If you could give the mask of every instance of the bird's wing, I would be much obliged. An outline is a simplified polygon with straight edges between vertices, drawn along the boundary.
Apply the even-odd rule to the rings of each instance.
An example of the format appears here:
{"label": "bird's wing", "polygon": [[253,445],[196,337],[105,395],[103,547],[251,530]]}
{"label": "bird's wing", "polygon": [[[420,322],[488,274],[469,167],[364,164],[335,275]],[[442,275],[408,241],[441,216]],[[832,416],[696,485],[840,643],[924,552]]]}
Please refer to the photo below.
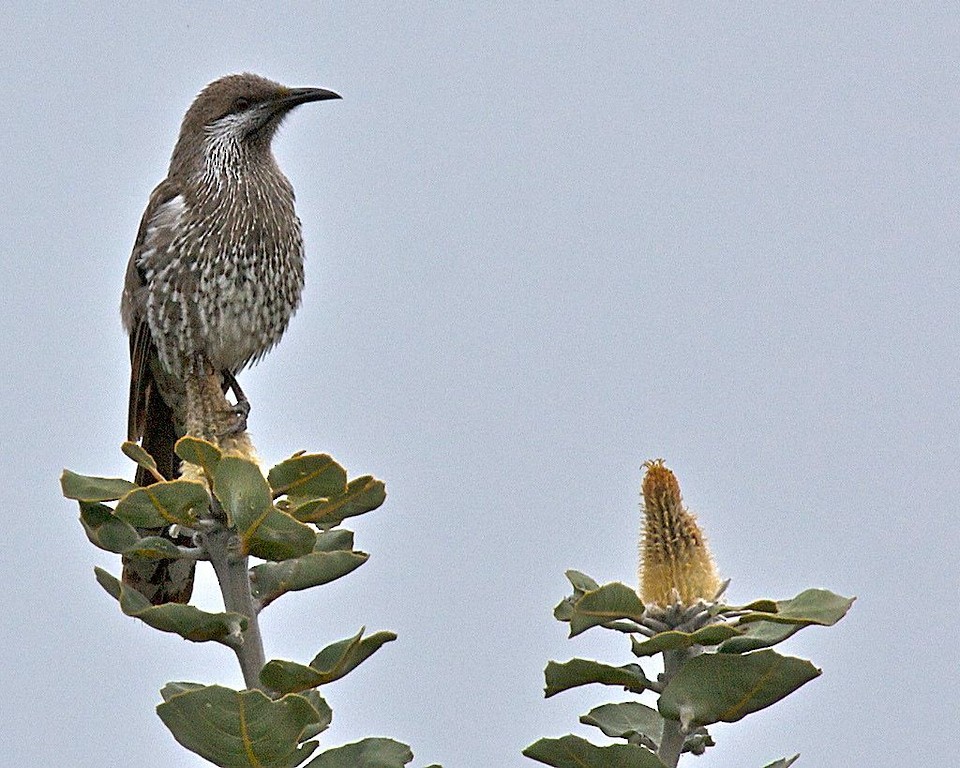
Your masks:
{"label": "bird's wing", "polygon": [[145,257],[149,257],[151,248],[156,248],[154,233],[159,229],[169,229],[183,208],[183,199],[177,186],[166,179],[153,192],[141,220],[134,246],[127,267],[121,305],[121,315],[130,340],[131,377],[128,408],[128,440],[138,441],[144,434],[148,402],[153,386],[153,380],[150,371],[150,361],[155,352],[147,315],[147,303],[149,292],[147,272],[144,267]]}

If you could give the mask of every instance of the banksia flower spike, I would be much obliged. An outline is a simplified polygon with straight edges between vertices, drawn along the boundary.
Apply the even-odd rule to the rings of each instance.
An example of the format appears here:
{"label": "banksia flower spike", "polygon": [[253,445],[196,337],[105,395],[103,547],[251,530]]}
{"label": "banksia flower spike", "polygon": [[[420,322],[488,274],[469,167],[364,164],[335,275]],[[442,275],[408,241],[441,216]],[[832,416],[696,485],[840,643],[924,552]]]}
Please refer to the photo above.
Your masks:
{"label": "banksia flower spike", "polygon": [[666,607],[673,604],[692,605],[700,601],[710,602],[715,600],[722,585],[704,537],[694,515],[683,507],[679,484],[673,472],[666,467],[662,459],[644,463],[646,471],[642,485],[644,522],[640,548],[641,552],[639,572],[640,595],[645,604]]}

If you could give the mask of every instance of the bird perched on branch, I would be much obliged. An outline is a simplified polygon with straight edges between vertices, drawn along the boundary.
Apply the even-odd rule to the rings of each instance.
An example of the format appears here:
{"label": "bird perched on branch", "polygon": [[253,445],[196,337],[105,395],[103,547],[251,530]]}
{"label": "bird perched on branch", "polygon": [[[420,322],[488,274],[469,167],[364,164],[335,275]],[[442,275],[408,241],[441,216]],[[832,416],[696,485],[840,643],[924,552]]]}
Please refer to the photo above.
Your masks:
{"label": "bird perched on branch", "polygon": [[[123,324],[130,337],[131,373],[127,439],[139,442],[154,457],[160,474],[168,480],[177,476],[179,463],[173,449],[176,440],[186,432],[217,441],[227,433],[245,431],[248,405],[235,377],[244,367],[257,361],[278,342],[300,302],[304,276],[301,225],[294,208],[294,191],[272,155],[271,142],[284,117],[303,103],[340,98],[336,93],[321,88],[289,88],[254,74],[224,76],[205,87],[185,114],[166,178],[155,188],[145,209],[127,269],[121,304]],[[123,580],[156,603],[188,601],[192,592],[193,566],[192,561],[125,558]],[[199,380],[215,377],[224,394],[230,389],[237,401],[226,418],[197,417]],[[156,479],[142,467],[137,474],[137,484],[148,485]]]}

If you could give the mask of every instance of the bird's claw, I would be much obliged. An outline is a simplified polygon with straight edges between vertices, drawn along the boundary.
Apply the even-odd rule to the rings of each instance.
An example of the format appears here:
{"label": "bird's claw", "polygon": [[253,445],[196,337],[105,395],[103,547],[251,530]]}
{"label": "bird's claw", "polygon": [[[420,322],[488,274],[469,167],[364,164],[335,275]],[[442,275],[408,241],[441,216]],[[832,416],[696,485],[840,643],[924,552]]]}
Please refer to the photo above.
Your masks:
{"label": "bird's claw", "polygon": [[228,412],[231,423],[228,423],[224,436],[229,437],[244,433],[247,429],[247,420],[250,410],[250,403],[245,398],[230,408]]}

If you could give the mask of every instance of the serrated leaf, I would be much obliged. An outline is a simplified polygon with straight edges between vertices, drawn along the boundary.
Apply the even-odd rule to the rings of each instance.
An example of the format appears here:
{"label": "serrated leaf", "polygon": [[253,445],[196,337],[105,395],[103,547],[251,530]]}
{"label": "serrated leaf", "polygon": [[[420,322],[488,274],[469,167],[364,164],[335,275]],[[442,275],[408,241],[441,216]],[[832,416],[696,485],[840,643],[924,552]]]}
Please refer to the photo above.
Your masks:
{"label": "serrated leaf", "polygon": [[208,441],[191,436],[185,436],[177,441],[174,450],[178,457],[187,462],[201,467],[207,478],[212,479],[217,466],[224,455],[219,447]]}
{"label": "serrated leaf", "polygon": [[687,660],[669,683],[658,700],[658,709],[664,717],[680,721],[685,727],[706,726],[719,721],[734,722],[751,713],[772,705],[822,673],[808,661],[780,655],[770,649],[742,655],[730,654],[705,654]]}
{"label": "serrated leaf", "polygon": [[266,517],[256,529],[249,539],[248,544],[249,553],[261,559],[272,561],[283,561],[302,556],[312,551],[316,540],[316,533],[308,526],[299,522],[289,515],[271,507]]}
{"label": "serrated leaf", "polygon": [[106,478],[80,475],[64,468],[60,479],[62,492],[65,497],[73,500],[90,502],[113,501],[117,500],[137,487],[135,483],[119,478]]}
{"label": "serrated leaf", "polygon": [[658,745],[661,739],[664,719],[656,710],[638,702],[626,702],[605,704],[594,708],[588,713],[580,717],[580,722],[597,727],[606,735],[611,737],[628,739],[636,735],[644,735]]}
{"label": "serrated leaf", "polygon": [[658,633],[651,638],[641,642],[631,637],[632,652],[638,657],[649,656],[664,651],[688,648],[694,645],[711,646],[717,645],[729,639],[740,635],[742,631],[727,624],[713,624],[702,628],[693,633],[688,633],[672,630]]}
{"label": "serrated leaf", "polygon": [[[621,583],[613,582],[586,592],[568,604],[569,609],[570,637],[574,637],[590,628],[621,619],[629,619],[637,622],[641,621],[644,613],[644,606],[636,591]],[[561,610],[559,605],[554,614]]]}
{"label": "serrated leaf", "polygon": [[301,557],[277,563],[265,563],[251,568],[251,581],[253,595],[263,608],[285,592],[301,590],[331,582],[351,572],[364,563],[370,556],[363,552],[335,550],[330,552],[317,551]]}
{"label": "serrated leaf", "polygon": [[281,660],[271,660],[264,667],[260,674],[261,682],[270,689],[281,693],[296,692],[311,689],[341,678],[357,667],[386,643],[395,640],[397,636],[391,632],[378,632],[364,638],[362,629],[357,635],[327,646],[314,658],[309,667],[292,662]]}
{"label": "serrated leaf", "polygon": [[153,457],[142,447],[138,444],[130,441],[125,441],[121,446],[122,452],[139,466],[152,472],[157,474],[157,464]]}
{"label": "serrated leaf", "polygon": [[575,658],[563,663],[549,661],[545,669],[545,697],[548,698],[562,691],[588,684],[597,683],[605,685],[621,686],[625,689],[638,694],[647,689],[642,669],[636,664],[615,667],[591,660]]}
{"label": "serrated leaf", "polygon": [[808,625],[812,624],[831,626],[840,620],[847,612],[857,598],[847,598],[823,589],[807,589],[792,599],[777,602],[777,611],[773,614],[762,612],[753,612],[740,617],[738,623],[743,624],[758,621],[766,621],[774,623]]}
{"label": "serrated leaf", "polygon": [[390,739],[382,738],[368,738],[357,742],[327,750],[312,759],[302,768],[401,768],[413,760],[413,754],[408,746]]}
{"label": "serrated leaf", "polygon": [[140,538],[135,528],[114,515],[112,509],[100,503],[80,501],[80,520],[86,534],[91,543],[104,550],[116,553],[120,553],[137,542]]}
{"label": "serrated leaf", "polygon": [[321,715],[305,697],[292,695],[274,701],[258,690],[236,691],[220,686],[207,686],[183,691],[171,696],[157,707],[157,713],[180,744],[222,768],[290,768],[309,755],[313,748],[302,749],[299,745],[306,730],[315,724]]}
{"label": "serrated leaf", "polygon": [[633,745],[616,744],[608,746],[598,746],[572,734],[554,739],[541,739],[523,750],[523,755],[540,762],[558,768],[665,768],[664,764],[648,749]]}
{"label": "serrated leaf", "polygon": [[246,629],[248,619],[240,614],[231,612],[215,613],[204,612],[191,605],[172,603],[154,606],[140,593],[124,584],[103,569],[95,568],[96,579],[110,595],[119,601],[123,613],[138,619],[158,630],[173,633],[193,642],[217,641],[223,642],[232,637],[239,637],[241,632]]}
{"label": "serrated leaf", "polygon": [[273,467],[268,474],[268,481],[275,497],[285,495],[292,498],[305,499],[317,499],[341,495],[346,491],[347,483],[346,470],[327,454],[301,454],[292,457]]}
{"label": "serrated leaf", "polygon": [[144,487],[136,487],[119,500],[114,514],[137,528],[157,528],[172,524],[177,524],[192,528],[197,527],[197,518],[208,509],[210,501],[208,491],[201,483],[180,479],[164,482],[160,482]]}
{"label": "serrated leaf", "polygon": [[236,529],[241,541],[242,548],[245,553],[253,534],[274,508],[269,486],[256,464],[248,459],[232,456],[226,456],[219,461],[214,471],[213,482],[214,492],[227,515],[228,523]]}
{"label": "serrated leaf", "polygon": [[370,476],[362,476],[349,482],[343,494],[325,499],[312,499],[286,510],[300,521],[312,523],[322,527],[331,527],[350,517],[362,515],[377,508],[382,505],[386,497],[384,483]]}

